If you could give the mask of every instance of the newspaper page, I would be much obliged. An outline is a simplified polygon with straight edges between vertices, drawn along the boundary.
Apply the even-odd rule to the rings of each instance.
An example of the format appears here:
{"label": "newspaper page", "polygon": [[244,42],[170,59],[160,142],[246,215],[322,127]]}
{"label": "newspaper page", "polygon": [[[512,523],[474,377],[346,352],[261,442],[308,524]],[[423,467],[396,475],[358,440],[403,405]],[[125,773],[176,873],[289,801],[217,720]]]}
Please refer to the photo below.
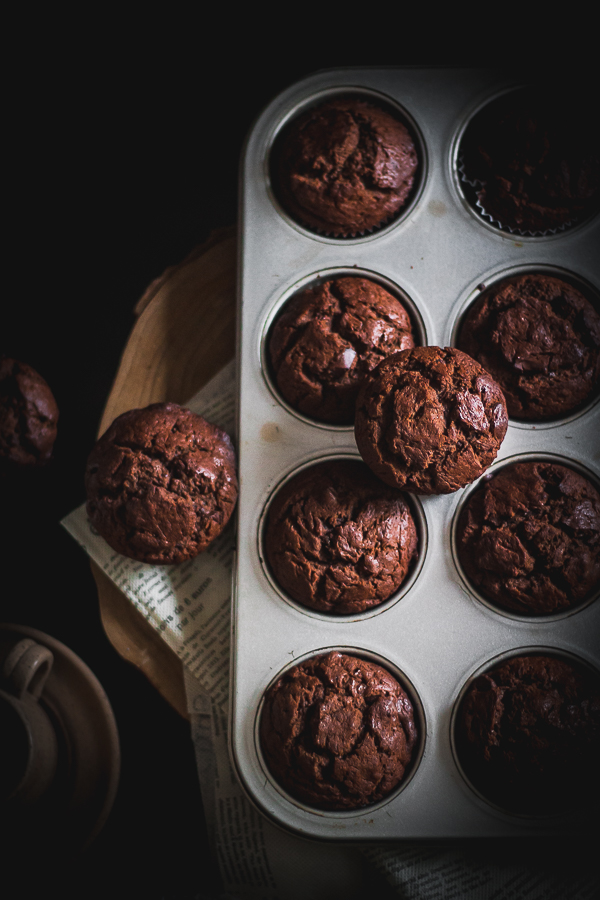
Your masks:
{"label": "newspaper page", "polygon": [[227,744],[227,717],[223,710],[199,689],[198,681],[187,675],[186,690],[204,809],[209,831],[214,837],[214,848],[225,890],[223,898],[243,898],[247,900],[328,900],[341,896],[346,900],[364,900],[366,895],[382,900],[394,897],[395,892],[354,847],[308,841],[283,831],[272,824],[254,808],[239,785],[229,759]]}
{"label": "newspaper page", "polygon": [[[202,554],[179,565],[163,567],[140,563],[115,552],[92,527],[83,505],[62,520],[62,524],[144,616],[196,677],[204,690],[224,709],[227,703],[230,648],[231,571],[235,540],[233,524]],[[186,405],[232,435],[235,431],[235,365],[232,360]]]}
{"label": "newspaper page", "polygon": [[[600,895],[600,883],[591,865],[596,853],[582,842],[566,852],[551,841],[535,853],[534,841],[491,842],[496,846],[417,841],[386,845],[351,846],[308,841],[278,829],[255,810],[238,783],[230,762],[227,743],[227,715],[230,649],[231,570],[236,537],[232,526],[204,553],[180,566],[158,567],[142,564],[115,553],[90,525],[83,505],[62,520],[62,524],[153,626],[184,663],[187,698],[204,807],[225,889],[222,900],[263,900],[323,900],[342,896],[347,900],[375,896],[380,900],[398,895],[406,900],[590,900]],[[232,434],[235,430],[235,367],[232,361],[186,405]]]}

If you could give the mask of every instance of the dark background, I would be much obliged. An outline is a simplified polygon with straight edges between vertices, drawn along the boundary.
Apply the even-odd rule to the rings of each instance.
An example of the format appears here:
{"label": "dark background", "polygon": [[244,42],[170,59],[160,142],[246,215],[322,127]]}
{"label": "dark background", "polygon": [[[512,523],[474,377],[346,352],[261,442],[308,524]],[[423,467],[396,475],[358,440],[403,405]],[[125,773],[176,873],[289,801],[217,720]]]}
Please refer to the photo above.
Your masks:
{"label": "dark background", "polygon": [[73,854],[70,848],[48,854],[40,843],[25,842],[20,855],[0,853],[3,870],[20,878],[10,897],[28,897],[38,882],[55,887],[61,897],[205,898],[218,890],[218,878],[209,851],[189,727],[134,667],[119,657],[103,632],[89,559],[58,522],[84,500],[83,471],[119,361],[134,320],[133,308],[148,284],[168,266],[180,261],[216,228],[236,224],[239,159],[244,140],[255,118],[277,93],[314,70],[358,64],[350,58],[327,53],[314,60],[280,60],[276,66],[246,65],[234,84],[204,59],[174,68],[150,48],[138,54],[136,63],[98,50],[87,59],[85,49],[65,55],[50,45],[39,58],[24,44],[18,72],[5,85],[5,225],[0,352],[30,364],[49,382],[61,412],[53,462],[45,472],[0,486],[2,515],[0,621],[34,627],[61,641],[79,655],[100,680],[112,704],[120,733],[122,762],[119,792],[105,827],[87,851]]}
{"label": "dark background", "polygon": [[[159,40],[150,45],[130,30],[122,53],[113,44],[89,46],[85,40],[44,44],[43,22],[33,47],[21,32],[17,64],[4,84],[5,224],[0,352],[32,364],[51,385],[61,412],[53,465],[36,481],[2,486],[0,621],[32,626],[62,641],[84,660],[100,680],[112,704],[120,732],[122,761],[120,785],[114,808],[101,834],[84,855],[48,859],[40,847],[25,847],[24,860],[6,859],[2,870],[21,874],[20,888],[7,896],[25,897],[36,871],[64,897],[200,898],[219,885],[209,853],[189,728],[136,669],[119,657],[102,631],[95,585],[87,557],[58,522],[84,500],[83,471],[121,353],[134,322],[133,307],[147,285],[168,266],[180,261],[216,228],[236,224],[238,168],[243,141],[257,115],[272,98],[295,81],[319,69],[352,65],[463,64],[464,52],[434,54],[423,39],[415,51],[356,57],[340,49],[280,54],[275,62],[259,50],[239,60],[222,36],[204,32],[193,55],[187,42],[180,52],[171,34],[167,56]],[[219,63],[202,55],[213,40],[219,44]]]}

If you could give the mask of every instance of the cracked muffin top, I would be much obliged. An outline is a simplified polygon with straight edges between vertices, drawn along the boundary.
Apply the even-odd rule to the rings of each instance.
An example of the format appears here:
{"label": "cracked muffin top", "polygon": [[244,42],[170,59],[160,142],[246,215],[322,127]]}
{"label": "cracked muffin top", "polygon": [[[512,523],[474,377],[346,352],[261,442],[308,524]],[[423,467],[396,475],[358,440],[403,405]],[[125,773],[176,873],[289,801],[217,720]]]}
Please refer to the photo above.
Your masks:
{"label": "cracked muffin top", "polygon": [[460,514],[456,535],[458,557],[469,580],[485,597],[505,609],[529,616],[548,615],[565,610],[583,601],[600,583],[600,494],[587,478],[567,467],[544,461],[534,461],[505,466],[497,474],[486,477],[469,498]]}
{"label": "cracked muffin top", "polygon": [[141,409],[134,409],[119,416],[96,443],[88,459],[85,478],[88,515],[93,526],[117,552],[146,563],[155,564],[181,563],[203,551],[223,530],[230,518],[237,499],[236,461],[231,441],[226,433],[200,416],[174,403],[157,403]]}
{"label": "cracked muffin top", "polygon": [[587,802],[591,811],[596,806],[600,784],[597,761],[600,753],[600,679],[584,666],[551,656],[539,654],[513,657],[477,677],[467,691],[459,709],[455,734],[458,756],[465,773],[475,788],[495,804],[511,811],[533,815],[558,813]]}
{"label": "cracked muffin top", "polygon": [[418,538],[415,524],[408,504],[400,492],[383,484],[358,460],[332,460],[303,470],[283,485],[269,505],[265,535],[265,554],[276,581],[291,597],[309,608],[340,614],[362,612],[381,603],[400,587],[417,555]]}
{"label": "cracked muffin top", "polygon": [[543,420],[564,415],[578,408],[592,396],[600,381],[600,316],[586,297],[570,284],[560,279],[540,274],[532,273],[504,280],[483,293],[470,308],[461,327],[458,343],[461,349],[475,358],[499,383],[505,396],[509,415],[516,418]]}
{"label": "cracked muffin top", "polygon": [[343,97],[326,102],[308,110],[285,128],[274,148],[272,172],[273,186],[282,204],[289,214],[302,224],[321,233],[342,237],[358,235],[384,224],[405,206],[411,194],[419,164],[414,142],[406,126],[385,109],[355,97]]}
{"label": "cracked muffin top", "polygon": [[0,462],[2,469],[43,466],[50,460],[57,434],[59,410],[51,389],[41,375],[29,365],[9,357],[1,357],[0,362]]}
{"label": "cracked muffin top", "polygon": [[355,423],[355,438],[361,456],[374,473],[388,485],[422,494],[440,494],[453,492],[476,479],[492,463],[505,436],[508,422],[504,397],[499,386],[478,362],[458,349],[427,346],[401,351],[385,359],[365,378],[357,400]]}
{"label": "cracked muffin top", "polygon": [[396,679],[385,669],[371,662],[335,651],[328,654],[311,658],[284,673],[267,693],[260,722],[260,741],[265,760],[273,776],[289,794],[311,806],[322,809],[338,810],[359,808],[381,800],[402,781],[413,757],[418,738],[412,702]]}
{"label": "cracked muffin top", "polygon": [[274,324],[269,341],[270,358],[277,385],[283,396],[292,407],[310,417],[333,424],[353,424],[357,392],[364,375],[391,353],[414,346],[410,319],[402,303],[377,283],[365,278],[341,277],[329,280],[295,294],[286,305]]}

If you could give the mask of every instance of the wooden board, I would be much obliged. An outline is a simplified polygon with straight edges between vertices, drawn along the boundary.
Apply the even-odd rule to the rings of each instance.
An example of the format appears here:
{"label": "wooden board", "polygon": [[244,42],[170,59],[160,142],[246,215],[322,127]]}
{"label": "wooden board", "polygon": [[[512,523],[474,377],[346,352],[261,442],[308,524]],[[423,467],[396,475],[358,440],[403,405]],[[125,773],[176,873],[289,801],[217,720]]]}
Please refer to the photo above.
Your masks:
{"label": "wooden board", "polygon": [[[102,434],[117,415],[130,409],[162,401],[170,401],[185,404],[235,353],[236,244],[234,230],[228,229],[215,234],[180,264],[169,269],[149,287],[136,306],[137,320],[127,342],[101,421],[98,434]],[[119,654],[140,669],[163,696],[182,716],[187,717],[182,665],[179,659],[125,596],[93,561],[92,570],[97,585],[102,623],[108,638]]]}

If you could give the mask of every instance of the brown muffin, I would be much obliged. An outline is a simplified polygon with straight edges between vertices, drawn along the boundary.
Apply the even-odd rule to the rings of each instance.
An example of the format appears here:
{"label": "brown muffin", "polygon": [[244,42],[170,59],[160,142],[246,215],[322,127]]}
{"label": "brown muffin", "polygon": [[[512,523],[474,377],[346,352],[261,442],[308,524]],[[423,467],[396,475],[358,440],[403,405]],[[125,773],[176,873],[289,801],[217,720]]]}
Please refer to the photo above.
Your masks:
{"label": "brown muffin", "polygon": [[335,460],[318,464],[303,470],[283,485],[269,505],[265,535],[265,555],[276,581],[291,597],[309,608],[341,614],[362,612],[383,602],[400,587],[417,555],[417,531],[409,506],[400,492],[383,484],[360,461]]}
{"label": "brown muffin", "polygon": [[260,723],[260,741],[265,760],[274,778],[289,794],[308,805],[321,809],[340,810],[364,807],[385,797],[401,783],[411,762],[417,743],[417,730],[411,701],[394,677],[382,667],[368,661],[334,651],[308,660],[287,671],[267,692]]}
{"label": "brown muffin", "polygon": [[488,599],[503,608],[529,616],[554,614],[579,604],[600,586],[600,494],[588,479],[567,467],[543,461],[530,461],[503,467],[497,474],[490,474],[468,499],[461,512],[456,529],[456,548],[463,570],[475,588]]}
{"label": "brown muffin", "polygon": [[293,296],[275,322],[269,341],[270,358],[277,386],[291,407],[317,420],[337,424],[352,424],[358,388],[365,374],[391,353],[414,346],[410,319],[403,304],[378,284],[368,279],[355,277],[341,277],[326,281]]}
{"label": "brown muffin", "polygon": [[282,133],[274,148],[272,168],[273,187],[282,205],[291,216],[302,224],[321,233],[343,237],[358,235],[386,223],[405,206],[410,197],[419,164],[414,142],[406,126],[387,110],[357,97],[341,97],[321,104],[300,115]]}
{"label": "brown muffin", "polygon": [[27,364],[8,357],[0,357],[0,471],[8,472],[12,469],[44,466],[51,458],[56,437],[59,412],[56,401],[48,384],[38,372]]}
{"label": "brown muffin", "polygon": [[482,474],[495,458],[507,430],[507,413],[501,389],[485,370],[468,355],[456,349],[429,346],[415,348],[394,354],[381,363],[365,378],[357,400],[355,423],[356,443],[363,459],[376,475],[389,485],[422,494],[440,494],[452,492],[466,485]]}
{"label": "brown muffin", "polygon": [[504,228],[524,234],[551,232],[577,222],[597,210],[600,184],[600,145],[595,117],[589,115],[588,100],[578,103],[575,93],[529,87],[509,92],[491,102],[475,115],[465,131],[459,153],[465,178],[474,185],[474,193],[481,209]]}
{"label": "brown muffin", "polygon": [[478,360],[500,385],[505,395],[509,416],[538,421],[562,416],[579,408],[597,391],[600,380],[600,315],[586,298],[570,284],[560,279],[540,274],[527,274],[503,280],[484,292],[470,308],[461,327],[458,344],[461,349]]}
{"label": "brown muffin", "polygon": [[234,450],[227,434],[200,416],[174,403],[157,403],[141,409],[134,409],[119,416],[97,442],[89,456],[86,471],[87,513],[93,526],[117,552],[146,563],[157,564],[180,563],[195,556],[204,549],[220,534],[231,517],[237,498],[237,482]]}
{"label": "brown muffin", "polygon": [[455,734],[457,755],[463,771],[474,787],[494,804],[513,812],[533,815],[566,812],[569,808],[585,805],[591,810],[596,807],[599,793],[598,760],[600,756],[600,679],[581,665],[552,656],[532,654],[514,657],[479,676],[468,689],[458,711]]}

